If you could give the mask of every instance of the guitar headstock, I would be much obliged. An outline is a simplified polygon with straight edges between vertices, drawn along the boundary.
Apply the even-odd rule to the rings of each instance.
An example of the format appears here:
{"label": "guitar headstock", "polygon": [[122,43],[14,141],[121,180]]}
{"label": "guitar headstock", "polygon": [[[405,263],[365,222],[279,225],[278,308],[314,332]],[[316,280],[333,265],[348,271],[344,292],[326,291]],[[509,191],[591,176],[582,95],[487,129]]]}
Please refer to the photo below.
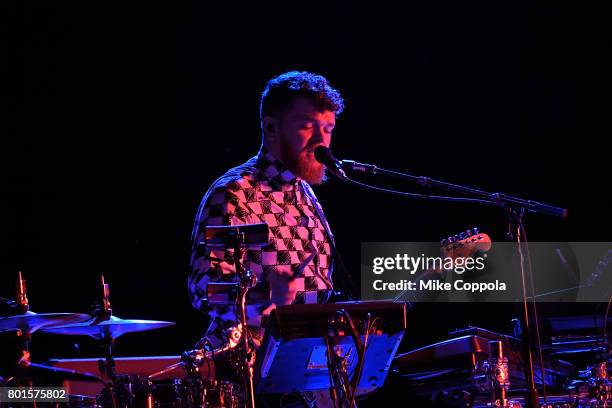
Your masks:
{"label": "guitar headstock", "polygon": [[485,233],[481,233],[478,228],[473,228],[466,231],[444,239],[440,242],[444,256],[454,258],[467,258],[473,256],[475,253],[480,252],[484,253],[490,250],[492,242],[489,236]]}

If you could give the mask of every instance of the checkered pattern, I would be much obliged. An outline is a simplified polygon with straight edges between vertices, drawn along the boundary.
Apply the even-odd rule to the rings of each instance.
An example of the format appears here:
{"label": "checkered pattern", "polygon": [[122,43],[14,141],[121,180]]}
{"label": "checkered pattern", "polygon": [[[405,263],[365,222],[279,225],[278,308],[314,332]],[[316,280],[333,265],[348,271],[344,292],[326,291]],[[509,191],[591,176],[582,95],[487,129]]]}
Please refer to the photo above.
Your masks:
{"label": "checkered pattern", "polygon": [[215,347],[223,340],[222,332],[237,320],[234,307],[209,307],[206,303],[206,287],[209,282],[234,282],[236,278],[233,262],[233,250],[220,250],[203,248],[197,244],[203,241],[203,227],[217,225],[235,225],[266,222],[270,228],[269,244],[261,250],[246,250],[243,259],[246,267],[251,269],[260,280],[267,280],[271,289],[271,304],[262,306],[247,306],[248,324],[254,333],[260,333],[261,317],[268,314],[275,306],[299,303],[324,303],[331,292],[332,253],[330,243],[333,237],[320,206],[309,185],[303,180],[296,177],[262,147],[259,154],[244,164],[230,170],[215,182],[204,196],[197,215],[192,236],[191,274],[188,281],[192,305],[198,310],[207,311],[212,320],[207,334]]}

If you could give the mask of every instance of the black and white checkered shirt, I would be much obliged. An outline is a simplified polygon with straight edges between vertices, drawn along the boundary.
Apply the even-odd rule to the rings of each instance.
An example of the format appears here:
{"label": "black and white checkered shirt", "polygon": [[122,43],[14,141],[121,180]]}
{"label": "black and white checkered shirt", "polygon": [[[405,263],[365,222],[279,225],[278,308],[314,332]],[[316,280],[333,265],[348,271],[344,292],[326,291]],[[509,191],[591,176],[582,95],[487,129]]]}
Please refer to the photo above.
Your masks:
{"label": "black and white checkered shirt", "polygon": [[334,238],[320,206],[309,184],[297,177],[262,147],[258,155],[241,165],[230,170],[214,182],[205,195],[198,211],[192,235],[191,273],[188,282],[191,301],[196,309],[208,312],[211,320],[207,335],[216,348],[223,340],[223,331],[237,322],[235,307],[221,306],[208,306],[206,300],[206,289],[208,282],[234,282],[236,277],[232,250],[207,249],[197,245],[203,238],[203,226],[252,224],[264,222],[268,224],[270,232],[268,245],[261,250],[246,250],[244,256],[244,265],[255,273],[259,280],[267,280],[271,291],[271,304],[260,306],[247,306],[248,325],[256,333],[260,332],[261,318],[277,306],[300,303],[324,303],[331,293],[332,254],[330,242]]}

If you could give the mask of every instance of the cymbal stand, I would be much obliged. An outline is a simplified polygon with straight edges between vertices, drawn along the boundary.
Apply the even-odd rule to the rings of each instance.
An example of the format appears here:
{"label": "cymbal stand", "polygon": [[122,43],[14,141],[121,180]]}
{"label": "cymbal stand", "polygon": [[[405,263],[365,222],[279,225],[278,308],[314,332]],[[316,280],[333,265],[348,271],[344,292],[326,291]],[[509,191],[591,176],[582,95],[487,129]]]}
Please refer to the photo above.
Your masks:
{"label": "cymbal stand", "polygon": [[[107,385],[106,390],[108,394],[113,408],[119,408],[119,402],[117,398],[118,388],[118,381],[113,354],[113,350],[114,340],[110,332],[106,331],[101,342],[103,349],[104,359],[99,359],[98,364],[99,370],[107,381]],[[100,321],[109,320],[112,315],[112,310],[110,300],[110,293],[109,286],[105,281],[103,274],[101,277],[102,292],[101,305],[93,311],[93,315],[96,321]],[[122,397],[122,405],[129,405]]]}
{"label": "cymbal stand", "polygon": [[[18,384],[29,388],[33,387],[32,379],[20,370],[25,370],[31,362],[30,345],[31,347],[31,331],[27,328],[18,329],[19,345],[19,359],[17,363],[17,375],[12,379],[17,380]],[[21,270],[19,272],[16,287],[16,308],[17,314],[26,314],[29,310],[29,304],[27,296],[26,281],[23,279]],[[36,408],[37,405],[35,401],[32,406]]]}
{"label": "cymbal stand", "polygon": [[[236,291],[236,297],[233,302],[238,319],[237,327],[231,329],[227,344],[222,347],[223,350],[229,350],[239,345],[233,354],[231,360],[241,374],[243,379],[245,396],[245,406],[249,408],[255,408],[254,369],[256,355],[252,336],[247,327],[246,302],[248,293],[257,283],[257,276],[249,269],[245,269],[242,263],[242,248],[262,248],[268,244],[269,228],[266,223],[222,226],[211,226],[205,228],[205,241],[199,244],[210,247],[226,248],[233,248],[233,258],[238,281],[235,285]],[[212,304],[211,300],[208,296],[208,303]]]}
{"label": "cymbal stand", "polygon": [[240,355],[239,362],[244,382],[245,400],[246,406],[250,408],[255,408],[254,374],[255,352],[249,331],[247,327],[246,302],[248,291],[257,284],[257,278],[253,272],[249,269],[245,269],[242,264],[241,255],[242,248],[245,244],[245,233],[241,231],[237,230],[230,233],[230,243],[234,250],[234,262],[239,279],[238,288],[238,295],[236,299],[236,304],[239,320],[242,327],[242,332],[241,336],[242,348],[237,354]]}

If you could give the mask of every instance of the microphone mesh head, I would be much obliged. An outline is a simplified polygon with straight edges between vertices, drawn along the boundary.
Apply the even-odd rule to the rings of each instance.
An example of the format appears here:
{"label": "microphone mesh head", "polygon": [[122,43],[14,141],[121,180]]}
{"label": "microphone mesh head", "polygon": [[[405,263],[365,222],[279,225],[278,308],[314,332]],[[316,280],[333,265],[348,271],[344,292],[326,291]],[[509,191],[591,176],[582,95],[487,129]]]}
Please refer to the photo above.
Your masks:
{"label": "microphone mesh head", "polygon": [[333,156],[330,149],[324,146],[318,146],[314,151],[314,155],[316,160],[321,163],[324,164],[328,164],[333,162],[334,160]]}

